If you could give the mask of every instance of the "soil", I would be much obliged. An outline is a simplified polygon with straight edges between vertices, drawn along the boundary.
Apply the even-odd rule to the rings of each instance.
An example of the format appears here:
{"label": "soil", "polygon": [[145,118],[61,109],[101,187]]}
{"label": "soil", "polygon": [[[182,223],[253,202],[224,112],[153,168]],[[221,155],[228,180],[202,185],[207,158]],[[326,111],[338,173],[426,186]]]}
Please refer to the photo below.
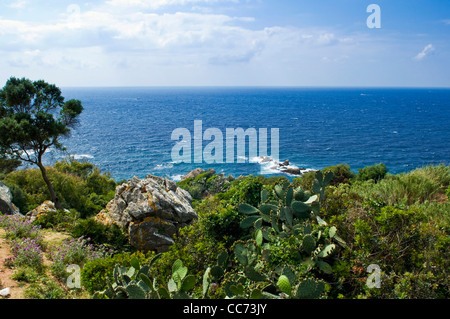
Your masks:
{"label": "soil", "polygon": [[[17,299],[26,299],[24,296],[24,292],[26,285],[20,283],[12,279],[11,278],[15,270],[5,266],[4,264],[4,260],[13,256],[11,252],[10,247],[5,237],[5,231],[0,228],[0,290],[10,287],[10,296],[6,297],[0,297],[0,298]],[[69,237],[69,235],[64,233],[41,230],[44,237],[44,242],[51,246],[60,244],[63,240]],[[51,265],[51,261],[46,257],[46,253],[43,256],[43,261],[44,265],[49,266]]]}
{"label": "soil", "polygon": [[[0,290],[10,287],[10,296],[5,298],[14,299],[24,299],[23,293],[24,291],[24,287],[21,287],[17,281],[10,278],[14,273],[14,269],[10,269],[4,265],[4,260],[8,258],[13,256],[10,250],[10,246],[4,238],[5,231],[2,229],[0,229]],[[6,297],[0,297],[1,299]]]}

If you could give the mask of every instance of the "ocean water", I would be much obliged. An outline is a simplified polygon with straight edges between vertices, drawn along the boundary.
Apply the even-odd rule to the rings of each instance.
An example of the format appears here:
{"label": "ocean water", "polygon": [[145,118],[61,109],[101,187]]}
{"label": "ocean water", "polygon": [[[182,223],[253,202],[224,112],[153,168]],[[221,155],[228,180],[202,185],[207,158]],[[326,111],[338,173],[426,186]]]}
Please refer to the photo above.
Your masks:
{"label": "ocean water", "polygon": [[[129,179],[134,176],[143,177],[149,174],[169,177],[176,180],[196,167],[213,168],[219,173],[231,174],[235,176],[252,174],[277,175],[284,174],[273,168],[273,162],[262,163],[246,152],[243,163],[237,163],[237,159],[231,163],[174,163],[171,153],[177,141],[170,138],[176,128],[185,128],[190,132],[194,146],[194,120],[202,121],[203,132],[209,128],[216,128],[225,134],[227,128],[254,128],[258,131],[265,127],[268,131],[268,155],[271,155],[270,140],[272,127],[279,130],[279,161],[289,160],[290,166],[314,170],[341,163],[348,163],[353,171],[372,164],[384,163],[391,173],[405,172],[430,164],[448,163],[450,158],[450,90],[446,89],[302,88],[217,88],[213,87],[197,88],[144,88],[131,88],[63,88],[63,95],[68,99],[75,98],[81,100],[85,108],[80,118],[80,122],[69,138],[63,141],[67,149],[66,153],[51,151],[46,154],[46,160],[49,164],[69,154],[80,160],[90,161],[111,174],[115,180]],[[203,148],[211,141],[203,141]]]}

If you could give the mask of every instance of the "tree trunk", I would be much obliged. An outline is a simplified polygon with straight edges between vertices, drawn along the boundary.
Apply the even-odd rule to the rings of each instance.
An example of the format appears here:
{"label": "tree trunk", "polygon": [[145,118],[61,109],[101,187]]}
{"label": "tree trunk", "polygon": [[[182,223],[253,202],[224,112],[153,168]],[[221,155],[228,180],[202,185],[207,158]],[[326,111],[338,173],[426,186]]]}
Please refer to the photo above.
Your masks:
{"label": "tree trunk", "polygon": [[52,201],[55,205],[56,209],[62,209],[62,207],[58,197],[57,197],[52,185],[49,179],[48,179],[46,170],[42,163],[38,163],[42,176],[47,186],[51,196],[52,200]]}

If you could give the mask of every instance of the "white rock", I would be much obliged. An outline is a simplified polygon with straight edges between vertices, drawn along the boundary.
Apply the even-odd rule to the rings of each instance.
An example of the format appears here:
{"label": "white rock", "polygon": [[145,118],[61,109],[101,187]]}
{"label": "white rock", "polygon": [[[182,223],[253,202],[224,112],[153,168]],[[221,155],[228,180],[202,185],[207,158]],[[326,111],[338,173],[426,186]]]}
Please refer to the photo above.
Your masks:
{"label": "white rock", "polygon": [[1,290],[0,291],[0,296],[6,297],[10,295],[10,289],[9,287]]}
{"label": "white rock", "polygon": [[197,214],[191,205],[192,199],[191,195],[186,191],[178,187],[175,182],[165,178],[150,175],[145,178],[141,179],[134,177],[126,183],[117,187],[114,199],[107,204],[106,209],[101,212],[98,216],[99,221],[103,220],[109,223],[114,223],[128,232],[131,245],[140,250],[155,250],[159,252],[167,251],[170,246],[174,243],[173,238],[177,234],[179,229],[190,224],[197,218]]}

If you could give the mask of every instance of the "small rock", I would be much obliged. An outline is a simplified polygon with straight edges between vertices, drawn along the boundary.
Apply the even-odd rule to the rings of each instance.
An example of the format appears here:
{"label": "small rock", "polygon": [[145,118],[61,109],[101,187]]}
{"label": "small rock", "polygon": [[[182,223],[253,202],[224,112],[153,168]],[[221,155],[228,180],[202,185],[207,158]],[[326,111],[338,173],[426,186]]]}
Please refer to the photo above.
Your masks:
{"label": "small rock", "polygon": [[10,295],[10,289],[9,287],[1,290],[0,291],[0,296],[5,297],[11,296]]}

